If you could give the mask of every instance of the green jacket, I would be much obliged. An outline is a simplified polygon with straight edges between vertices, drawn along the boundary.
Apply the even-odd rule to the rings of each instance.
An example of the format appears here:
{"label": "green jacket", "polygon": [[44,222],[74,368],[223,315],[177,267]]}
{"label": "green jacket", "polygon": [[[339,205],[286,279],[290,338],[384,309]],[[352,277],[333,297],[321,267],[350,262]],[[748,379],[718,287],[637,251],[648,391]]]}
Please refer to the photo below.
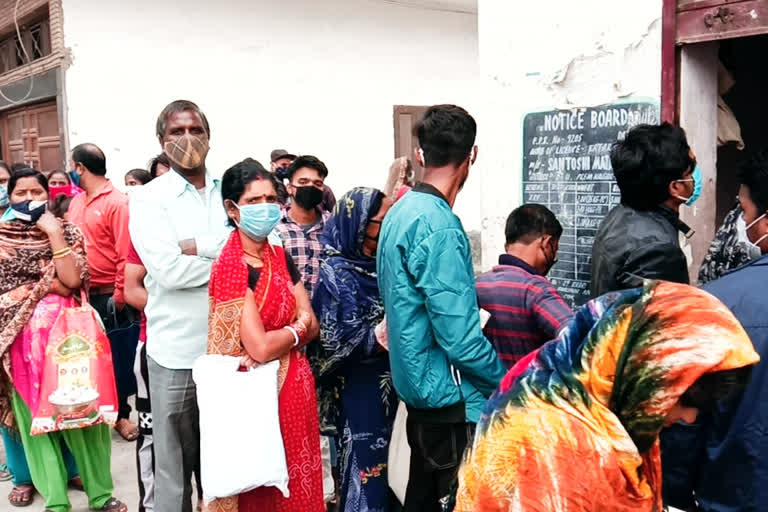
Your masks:
{"label": "green jacket", "polygon": [[[379,239],[377,261],[379,290],[385,307],[392,376],[399,397],[409,406],[421,409],[443,408],[465,400],[467,422],[478,422],[485,401],[496,388],[505,371],[491,344],[481,331],[469,242],[461,223],[439,190],[421,183],[397,202],[384,219]],[[461,394],[451,374],[451,365],[460,372]]]}

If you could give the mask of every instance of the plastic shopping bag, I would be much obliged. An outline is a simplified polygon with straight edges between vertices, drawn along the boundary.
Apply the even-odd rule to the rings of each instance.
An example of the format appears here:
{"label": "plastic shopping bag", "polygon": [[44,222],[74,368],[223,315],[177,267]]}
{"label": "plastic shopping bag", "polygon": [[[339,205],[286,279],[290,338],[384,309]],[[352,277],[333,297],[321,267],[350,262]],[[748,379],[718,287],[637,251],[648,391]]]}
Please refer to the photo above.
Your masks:
{"label": "plastic shopping bag", "polygon": [[404,504],[409,477],[411,450],[408,442],[406,429],[407,415],[407,409],[402,400],[398,405],[389,449],[388,460],[388,484],[400,502]]}
{"label": "plastic shopping bag", "polygon": [[49,332],[44,358],[38,406],[33,415],[31,434],[35,435],[56,431],[89,427],[104,422],[114,426],[118,414],[116,389],[110,344],[97,313],[83,298],[82,306],[62,308]]}
{"label": "plastic shopping bag", "polygon": [[289,496],[288,484],[289,480],[278,412],[278,378],[279,360],[243,372],[239,372],[240,358],[211,354],[198,357],[193,368],[193,378],[196,384],[199,410],[201,471],[203,492],[206,503],[217,499],[236,495],[262,486],[273,486],[279,489],[285,497]]}

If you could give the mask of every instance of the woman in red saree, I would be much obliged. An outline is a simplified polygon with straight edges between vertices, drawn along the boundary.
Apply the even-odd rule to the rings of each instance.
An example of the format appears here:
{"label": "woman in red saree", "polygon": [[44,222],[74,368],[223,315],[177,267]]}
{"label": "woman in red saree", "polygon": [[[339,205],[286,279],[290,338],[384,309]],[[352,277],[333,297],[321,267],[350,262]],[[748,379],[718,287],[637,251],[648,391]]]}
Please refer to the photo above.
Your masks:
{"label": "woman in red saree", "polygon": [[237,227],[214,264],[209,285],[210,305],[208,353],[241,356],[243,367],[279,360],[278,385],[279,415],[288,468],[290,497],[285,499],[275,487],[262,487],[233,497],[215,500],[208,505],[207,511],[255,512],[259,511],[302,512],[324,511],[319,434],[314,380],[308,362],[300,349],[317,336],[319,329],[297,269],[291,258],[279,246],[271,245],[266,238],[281,216],[274,179],[257,161],[247,159],[227,170],[222,179],[222,196],[231,223]]}

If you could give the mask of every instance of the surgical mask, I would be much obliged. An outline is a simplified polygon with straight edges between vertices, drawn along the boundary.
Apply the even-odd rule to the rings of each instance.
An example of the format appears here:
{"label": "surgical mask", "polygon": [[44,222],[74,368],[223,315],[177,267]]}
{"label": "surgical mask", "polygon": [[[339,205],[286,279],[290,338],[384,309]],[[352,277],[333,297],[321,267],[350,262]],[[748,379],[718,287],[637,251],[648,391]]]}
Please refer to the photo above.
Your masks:
{"label": "surgical mask", "polygon": [[248,237],[255,241],[263,241],[275,227],[281,218],[281,211],[279,205],[275,203],[260,203],[240,206],[235,205],[240,212],[240,219],[238,226]]}
{"label": "surgical mask", "polygon": [[[768,232],[754,242],[751,241],[748,234],[749,230],[768,215],[768,212],[763,214],[747,226],[742,213],[739,217],[739,221],[744,225],[743,240],[741,231],[738,238],[746,244],[749,254],[752,259],[755,259],[762,256],[762,250],[758,245],[768,237]],[[737,229],[739,229],[739,222],[737,222]]]}
{"label": "surgical mask", "polygon": [[209,144],[207,136],[198,136],[189,134],[185,134],[174,140],[164,143],[164,152],[177,169],[186,170],[197,169],[202,165],[209,150]]}
{"label": "surgical mask", "polygon": [[13,220],[18,220],[32,224],[35,224],[45,212],[47,208],[47,201],[37,201],[27,200],[17,203],[12,203],[0,219],[0,222],[7,222]]}
{"label": "surgical mask", "polygon": [[0,187],[0,208],[7,208],[9,205],[9,199],[7,191],[7,186],[3,185],[1,186]]}
{"label": "surgical mask", "polygon": [[71,170],[67,172],[73,184],[79,187],[80,185],[80,176],[75,170]]}
{"label": "surgical mask", "polygon": [[302,186],[300,187],[295,187],[295,194],[294,199],[300,207],[306,210],[313,210],[323,201],[323,190],[312,186]]}
{"label": "surgical mask", "polygon": [[703,186],[703,176],[700,168],[697,163],[692,174],[692,178],[676,180],[676,181],[681,182],[693,181],[694,185],[694,190],[691,196],[687,198],[680,196],[674,196],[677,198],[684,201],[686,205],[690,206],[694,204],[699,198],[701,194]]}

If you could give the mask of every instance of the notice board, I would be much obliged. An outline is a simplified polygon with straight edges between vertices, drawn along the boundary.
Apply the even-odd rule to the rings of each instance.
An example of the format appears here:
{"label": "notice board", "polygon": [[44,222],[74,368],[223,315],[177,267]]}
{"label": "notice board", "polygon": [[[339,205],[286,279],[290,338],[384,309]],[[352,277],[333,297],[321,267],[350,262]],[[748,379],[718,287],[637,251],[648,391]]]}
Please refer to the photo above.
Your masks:
{"label": "notice board", "polygon": [[566,301],[574,308],[588,302],[592,245],[599,225],[610,209],[619,203],[620,195],[613,174],[609,156],[612,143],[623,138],[630,128],[639,124],[655,124],[659,122],[659,103],[645,101],[604,105],[593,107],[530,113],[525,116],[523,123],[523,203],[542,203],[554,212],[564,229],[558,254],[558,261],[549,274],[550,279]]}

